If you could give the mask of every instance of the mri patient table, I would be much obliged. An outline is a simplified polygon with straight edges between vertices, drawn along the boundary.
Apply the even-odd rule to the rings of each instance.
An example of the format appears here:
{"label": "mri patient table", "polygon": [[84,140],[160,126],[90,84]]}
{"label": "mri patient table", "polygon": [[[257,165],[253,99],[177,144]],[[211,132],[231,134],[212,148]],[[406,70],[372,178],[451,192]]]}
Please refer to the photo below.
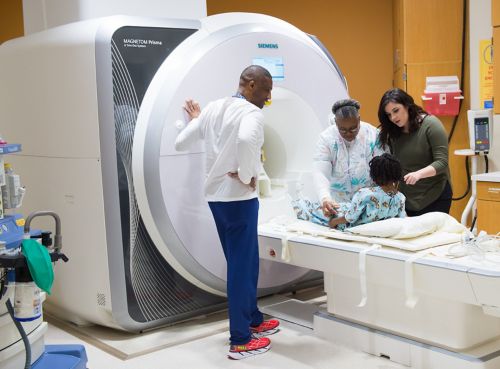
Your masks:
{"label": "mri patient table", "polygon": [[[355,236],[327,229],[305,221],[281,222],[270,221],[259,225],[260,254],[261,258],[318,270],[324,272],[327,301],[326,311],[320,311],[314,317],[314,330],[319,336],[360,349],[366,352],[385,357],[413,368],[500,368],[500,254],[490,253],[452,257],[448,253],[450,244],[460,240],[460,235],[443,239],[445,244],[415,252],[380,245],[397,241]],[[401,240],[400,245],[408,241]]]}

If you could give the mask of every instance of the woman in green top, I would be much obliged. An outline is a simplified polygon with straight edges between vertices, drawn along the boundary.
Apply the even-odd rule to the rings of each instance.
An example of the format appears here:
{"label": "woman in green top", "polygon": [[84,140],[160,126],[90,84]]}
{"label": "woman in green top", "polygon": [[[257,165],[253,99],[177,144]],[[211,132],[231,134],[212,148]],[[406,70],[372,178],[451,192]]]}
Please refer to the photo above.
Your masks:
{"label": "woman in green top", "polygon": [[430,115],[419,106],[415,104],[413,98],[403,90],[395,88],[388,91],[384,94],[379,105],[378,114],[380,124],[380,142],[384,148],[388,146],[401,163],[404,177],[400,190],[406,197],[406,211],[409,216],[414,216],[435,211],[449,213],[452,199],[452,194],[448,164],[448,143],[447,134],[443,125],[439,119]]}

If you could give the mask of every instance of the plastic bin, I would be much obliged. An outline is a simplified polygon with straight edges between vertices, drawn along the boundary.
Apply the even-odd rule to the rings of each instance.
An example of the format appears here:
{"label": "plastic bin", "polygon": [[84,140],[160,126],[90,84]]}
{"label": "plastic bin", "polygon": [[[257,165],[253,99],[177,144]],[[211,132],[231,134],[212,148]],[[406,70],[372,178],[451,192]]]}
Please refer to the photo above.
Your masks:
{"label": "plastic bin", "polygon": [[426,77],[426,88],[422,97],[423,104],[424,108],[428,113],[439,116],[454,116],[458,115],[460,106],[460,100],[463,99],[462,93],[459,88],[458,77],[454,76],[440,76],[436,77]]}

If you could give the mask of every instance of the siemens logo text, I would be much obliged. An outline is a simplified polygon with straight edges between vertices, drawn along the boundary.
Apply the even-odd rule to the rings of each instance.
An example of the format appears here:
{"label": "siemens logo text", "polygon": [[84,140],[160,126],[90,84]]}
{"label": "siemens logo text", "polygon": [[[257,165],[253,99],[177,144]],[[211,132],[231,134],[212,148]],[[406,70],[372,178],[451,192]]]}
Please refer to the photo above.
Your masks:
{"label": "siemens logo text", "polygon": [[258,46],[258,48],[265,48],[274,49],[278,49],[278,44],[272,43],[259,43]]}

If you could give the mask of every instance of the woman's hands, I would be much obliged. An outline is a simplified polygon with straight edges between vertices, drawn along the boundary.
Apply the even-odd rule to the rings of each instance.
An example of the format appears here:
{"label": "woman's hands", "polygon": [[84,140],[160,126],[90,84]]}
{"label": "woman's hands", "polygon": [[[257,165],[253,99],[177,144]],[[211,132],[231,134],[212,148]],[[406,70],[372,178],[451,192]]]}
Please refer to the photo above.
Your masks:
{"label": "woman's hands", "polygon": [[422,178],[419,173],[419,171],[415,171],[417,172],[412,172],[405,175],[403,178],[406,184],[410,185],[414,185],[416,183]]}
{"label": "woman's hands", "polygon": [[325,198],[322,202],[322,210],[324,215],[328,217],[337,214],[337,209],[339,208],[339,204],[332,200],[333,199]]}
{"label": "woman's hands", "polygon": [[414,185],[415,184],[421,179],[435,176],[437,174],[436,169],[432,166],[430,165],[417,171],[406,174],[403,178],[406,184],[410,185]]}

